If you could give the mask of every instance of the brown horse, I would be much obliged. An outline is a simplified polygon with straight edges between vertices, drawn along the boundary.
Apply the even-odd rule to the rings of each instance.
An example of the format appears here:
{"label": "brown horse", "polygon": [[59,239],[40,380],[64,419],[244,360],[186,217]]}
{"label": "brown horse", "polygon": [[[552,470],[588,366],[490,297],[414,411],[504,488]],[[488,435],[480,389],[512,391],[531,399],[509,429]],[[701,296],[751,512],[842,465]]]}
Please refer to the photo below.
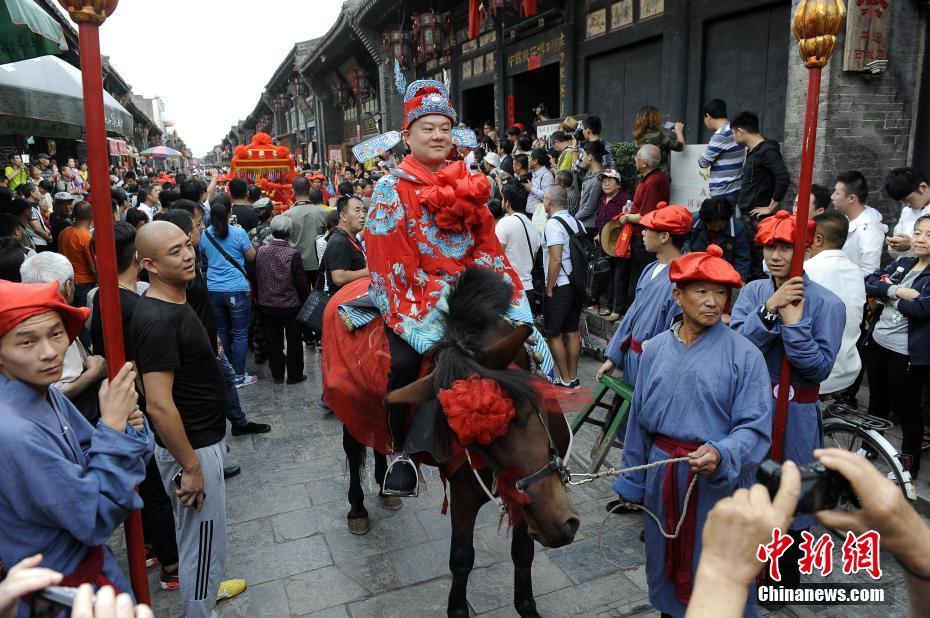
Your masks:
{"label": "brown horse", "polygon": [[[431,354],[434,363],[432,373],[406,387],[387,393],[384,402],[416,405],[435,398],[439,390],[450,388],[457,381],[473,376],[494,380],[514,402],[515,413],[504,434],[485,445],[476,442],[465,446],[473,460],[477,456],[489,466],[477,472],[485,486],[491,488],[496,475],[513,521],[511,553],[514,564],[514,605],[520,616],[538,616],[532,589],[531,570],[535,540],[547,547],[559,547],[572,542],[580,522],[562,482],[562,460],[570,440],[567,426],[561,415],[544,413],[536,383],[528,371],[530,360],[524,343],[531,331],[527,326],[515,328],[499,317],[506,311],[512,289],[495,272],[485,269],[469,269],[463,273],[449,295],[444,337]],[[467,616],[466,587],[474,562],[473,534],[477,513],[489,498],[468,461],[452,470],[448,462],[433,462],[449,481],[452,529],[450,567],[453,577],[448,602],[448,616]],[[361,518],[367,519],[359,471],[365,452],[357,442],[358,449],[347,445],[350,475],[350,529]],[[324,348],[330,344],[324,327]],[[508,368],[515,362],[522,370]]]}

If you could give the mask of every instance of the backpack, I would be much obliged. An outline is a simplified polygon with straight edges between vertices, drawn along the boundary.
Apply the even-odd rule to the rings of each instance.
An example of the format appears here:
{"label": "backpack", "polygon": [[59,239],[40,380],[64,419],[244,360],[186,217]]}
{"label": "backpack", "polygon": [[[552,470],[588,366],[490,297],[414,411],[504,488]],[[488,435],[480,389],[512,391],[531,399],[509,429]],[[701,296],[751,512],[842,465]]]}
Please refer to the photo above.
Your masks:
{"label": "backpack", "polygon": [[569,236],[569,243],[570,261],[572,265],[572,272],[567,274],[570,283],[576,292],[581,297],[584,308],[593,304],[606,288],[611,270],[611,266],[607,258],[597,248],[583,226],[576,220],[578,231],[572,230],[568,223],[562,218],[553,216],[565,229]]}

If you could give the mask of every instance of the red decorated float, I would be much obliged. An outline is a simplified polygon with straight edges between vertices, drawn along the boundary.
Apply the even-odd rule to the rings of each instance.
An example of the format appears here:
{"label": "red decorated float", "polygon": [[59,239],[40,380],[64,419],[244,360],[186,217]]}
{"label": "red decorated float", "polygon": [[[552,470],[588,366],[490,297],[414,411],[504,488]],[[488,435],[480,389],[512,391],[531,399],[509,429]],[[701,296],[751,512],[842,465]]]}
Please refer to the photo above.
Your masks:
{"label": "red decorated float", "polygon": [[298,175],[289,149],[285,146],[274,146],[270,134],[259,132],[254,135],[250,144],[236,147],[229,174],[235,177],[246,179],[249,183],[258,185],[275,204],[274,210],[276,214],[287,210],[294,201],[294,196],[290,181]]}

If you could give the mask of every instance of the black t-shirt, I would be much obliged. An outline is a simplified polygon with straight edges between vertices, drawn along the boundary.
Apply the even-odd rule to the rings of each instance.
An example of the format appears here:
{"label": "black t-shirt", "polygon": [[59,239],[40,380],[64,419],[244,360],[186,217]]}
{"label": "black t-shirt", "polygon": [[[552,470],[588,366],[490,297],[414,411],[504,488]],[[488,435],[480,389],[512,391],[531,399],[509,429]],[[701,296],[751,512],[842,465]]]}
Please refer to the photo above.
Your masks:
{"label": "black t-shirt", "polygon": [[[174,374],[172,395],[191,446],[195,449],[213,445],[225,437],[225,412],[228,406],[223,378],[206,330],[190,305],[171,303],[143,296],[138,302],[130,327],[130,338],[132,353],[141,375],[154,372],[172,370]],[[156,433],[156,442],[163,445]]]}
{"label": "black t-shirt", "polygon": [[214,356],[218,355],[217,340],[217,329],[215,316],[208,292],[207,284],[202,272],[202,265],[198,256],[195,263],[196,278],[188,285],[187,294],[187,302],[194,310],[207,332],[214,352]]}
{"label": "black t-shirt", "polygon": [[332,271],[337,270],[357,271],[366,268],[367,264],[364,254],[360,249],[357,242],[353,239],[341,228],[335,228],[327,244],[324,257],[329,294],[335,294],[341,287],[334,284],[332,280]]}
{"label": "black t-shirt", "polygon": [[258,223],[258,218],[252,206],[251,205],[233,204],[231,214],[236,216],[238,225],[242,227],[247,232],[253,229]]}
{"label": "black t-shirt", "polygon": [[[131,322],[137,305],[142,296],[121,287],[119,291],[123,330],[124,347],[126,358],[130,359],[130,343],[129,334]],[[94,299],[90,330],[93,354],[106,357],[103,335],[99,289]]]}

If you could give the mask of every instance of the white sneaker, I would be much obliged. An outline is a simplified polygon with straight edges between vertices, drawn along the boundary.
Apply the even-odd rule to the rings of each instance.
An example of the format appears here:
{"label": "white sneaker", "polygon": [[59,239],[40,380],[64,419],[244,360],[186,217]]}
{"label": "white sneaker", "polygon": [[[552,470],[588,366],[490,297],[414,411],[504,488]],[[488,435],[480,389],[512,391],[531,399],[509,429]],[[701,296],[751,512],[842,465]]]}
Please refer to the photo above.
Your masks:
{"label": "white sneaker", "polygon": [[245,374],[241,376],[238,376],[235,381],[235,385],[236,389],[251,385],[257,382],[258,380],[257,376],[250,374]]}

